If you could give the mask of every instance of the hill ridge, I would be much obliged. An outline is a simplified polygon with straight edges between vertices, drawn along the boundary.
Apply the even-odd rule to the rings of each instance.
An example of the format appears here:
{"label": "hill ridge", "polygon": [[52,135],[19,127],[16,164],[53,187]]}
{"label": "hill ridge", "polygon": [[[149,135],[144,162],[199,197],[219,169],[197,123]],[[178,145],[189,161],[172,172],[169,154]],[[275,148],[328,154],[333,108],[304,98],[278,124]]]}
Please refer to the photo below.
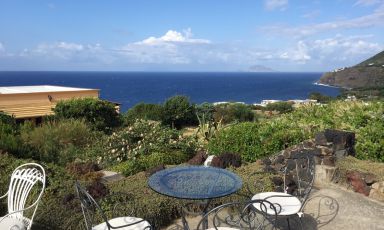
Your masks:
{"label": "hill ridge", "polygon": [[337,69],[331,72],[327,72],[323,74],[317,83],[333,86],[348,88],[356,88],[379,87],[384,87],[384,51],[381,52],[356,65],[349,67]]}

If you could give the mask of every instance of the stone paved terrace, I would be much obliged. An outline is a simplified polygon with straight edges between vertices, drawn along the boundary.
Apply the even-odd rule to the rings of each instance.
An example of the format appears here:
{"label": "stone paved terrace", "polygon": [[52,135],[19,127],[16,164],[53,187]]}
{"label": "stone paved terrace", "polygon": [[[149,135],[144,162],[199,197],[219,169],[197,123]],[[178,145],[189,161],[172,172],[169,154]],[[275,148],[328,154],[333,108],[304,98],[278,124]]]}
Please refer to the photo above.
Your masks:
{"label": "stone paved terrace", "polygon": [[[304,230],[314,230],[316,229],[327,230],[384,230],[384,203],[373,200],[352,191],[341,188],[335,185],[328,185],[322,188],[313,190],[304,209],[303,225]],[[170,226],[162,230],[171,230],[182,229],[180,219],[178,219]],[[191,229],[195,229],[195,225],[201,220],[197,217],[192,218],[188,218]],[[282,220],[277,222],[279,223],[279,229],[288,229],[285,220]],[[301,229],[294,220],[291,223],[291,229]]]}

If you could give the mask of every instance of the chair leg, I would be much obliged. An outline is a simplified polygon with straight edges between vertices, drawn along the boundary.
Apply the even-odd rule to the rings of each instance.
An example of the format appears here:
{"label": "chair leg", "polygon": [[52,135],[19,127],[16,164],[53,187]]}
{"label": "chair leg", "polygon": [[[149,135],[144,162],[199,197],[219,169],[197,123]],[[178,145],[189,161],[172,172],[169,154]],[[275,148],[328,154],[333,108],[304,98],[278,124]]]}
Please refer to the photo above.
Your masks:
{"label": "chair leg", "polygon": [[288,230],[289,229],[290,230],[291,228],[290,229],[290,224],[289,217],[287,217]]}
{"label": "chair leg", "polygon": [[302,218],[299,216],[298,215],[300,225],[300,229],[303,230],[304,230],[302,222]]}

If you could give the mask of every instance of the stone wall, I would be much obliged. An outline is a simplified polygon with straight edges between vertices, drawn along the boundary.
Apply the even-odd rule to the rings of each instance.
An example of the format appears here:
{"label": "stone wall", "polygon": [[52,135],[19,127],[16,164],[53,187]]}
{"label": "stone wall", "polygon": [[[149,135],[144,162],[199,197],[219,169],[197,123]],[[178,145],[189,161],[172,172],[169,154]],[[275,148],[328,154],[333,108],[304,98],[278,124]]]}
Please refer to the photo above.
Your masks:
{"label": "stone wall", "polygon": [[270,157],[260,161],[264,166],[264,171],[274,172],[278,172],[288,164],[289,164],[290,158],[301,158],[307,156],[313,156],[316,165],[315,172],[315,179],[314,184],[319,186],[329,183],[344,181],[348,186],[352,187],[354,191],[365,195],[380,201],[384,201],[384,182],[378,182],[373,174],[369,173],[364,173],[353,170],[347,171],[346,175],[339,175],[335,162],[347,156],[355,156],[355,151],[354,147],[355,143],[355,133],[328,129],[316,134],[314,139],[305,141],[295,146],[286,149],[271,157]]}

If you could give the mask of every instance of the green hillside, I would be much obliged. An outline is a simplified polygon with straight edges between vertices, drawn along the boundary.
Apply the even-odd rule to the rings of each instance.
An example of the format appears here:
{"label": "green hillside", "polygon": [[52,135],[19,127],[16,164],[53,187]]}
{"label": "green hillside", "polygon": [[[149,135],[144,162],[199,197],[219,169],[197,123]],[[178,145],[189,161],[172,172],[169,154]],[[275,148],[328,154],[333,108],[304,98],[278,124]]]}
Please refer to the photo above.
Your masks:
{"label": "green hillside", "polygon": [[342,87],[347,88],[373,88],[371,87],[379,88],[384,87],[384,50],[370,58],[354,66],[335,70],[334,71],[325,73],[319,80],[318,83],[334,86]]}
{"label": "green hillside", "polygon": [[371,66],[383,67],[384,63],[384,51],[381,52],[366,60],[355,66],[366,67],[373,67]]}

